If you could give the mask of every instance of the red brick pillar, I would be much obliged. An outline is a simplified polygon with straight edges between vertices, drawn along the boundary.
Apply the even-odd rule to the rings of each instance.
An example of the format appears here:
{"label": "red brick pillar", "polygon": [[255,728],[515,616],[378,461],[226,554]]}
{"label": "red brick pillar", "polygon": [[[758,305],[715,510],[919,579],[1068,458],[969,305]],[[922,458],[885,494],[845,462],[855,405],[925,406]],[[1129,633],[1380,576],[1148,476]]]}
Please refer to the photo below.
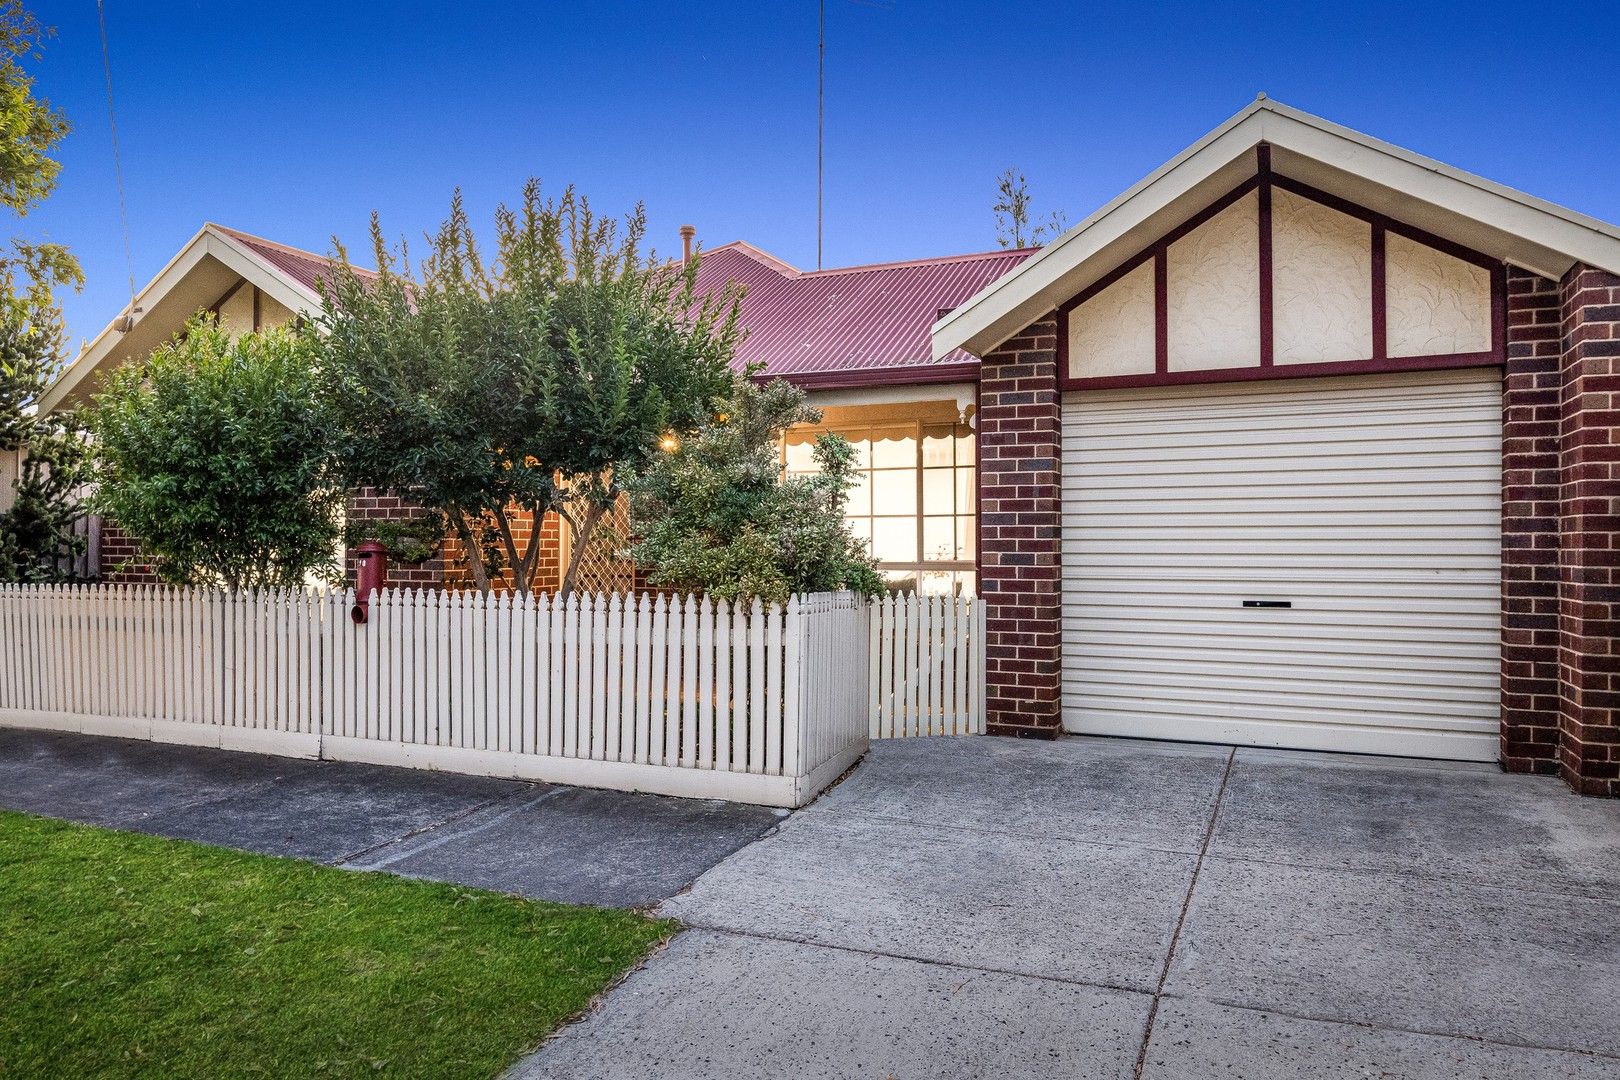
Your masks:
{"label": "red brick pillar", "polygon": [[1504,769],[1514,772],[1553,773],[1558,770],[1560,714],[1559,655],[1559,519],[1561,510],[1560,435],[1563,358],[1559,283],[1526,272],[1510,269],[1507,284],[1507,356],[1504,388],[1501,697],[1501,758]]}
{"label": "red brick pillar", "polygon": [[1047,316],[982,359],[976,421],[979,494],[979,589],[986,611],[985,682],[987,729],[990,734],[1050,738],[1060,733],[1061,566],[1061,432],[1055,320]]}
{"label": "red brick pillar", "polygon": [[1561,285],[1563,360],[1561,436],[1560,593],[1560,774],[1582,794],[1620,796],[1620,617],[1620,471],[1620,375],[1620,276],[1576,265]]}

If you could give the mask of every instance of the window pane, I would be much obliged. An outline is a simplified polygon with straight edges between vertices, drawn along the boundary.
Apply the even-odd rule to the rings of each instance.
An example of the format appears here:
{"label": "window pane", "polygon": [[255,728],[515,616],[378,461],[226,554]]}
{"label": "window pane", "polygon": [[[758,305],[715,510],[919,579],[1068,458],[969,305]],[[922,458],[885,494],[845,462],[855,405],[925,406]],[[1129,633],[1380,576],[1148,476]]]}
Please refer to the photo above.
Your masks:
{"label": "window pane", "polygon": [[948,466],[954,464],[954,425],[931,425],[923,428],[923,466]]}
{"label": "window pane", "polygon": [[956,463],[960,465],[971,465],[975,463],[975,434],[972,428],[967,425],[957,425]]}
{"label": "window pane", "polygon": [[874,429],[872,433],[872,464],[873,468],[917,467],[917,446],[914,428],[904,427],[900,428]]}
{"label": "window pane", "polygon": [[869,474],[863,471],[856,474],[853,478],[855,482],[848,490],[848,501],[846,507],[846,516],[868,516],[871,512],[871,490]]}
{"label": "window pane", "polygon": [[976,471],[973,467],[963,468],[958,467],[955,471],[956,502],[955,511],[959,513],[969,513],[974,511],[976,502]]}
{"label": "window pane", "polygon": [[958,573],[958,584],[961,595],[969,596],[976,595],[976,573],[972,571],[963,571]]}
{"label": "window pane", "polygon": [[913,570],[892,570],[884,573],[889,589],[895,592],[911,592],[916,590],[917,584],[917,572]]}
{"label": "window pane", "polygon": [[955,519],[956,525],[956,556],[958,560],[969,561],[975,558],[976,541],[975,516],[960,516]]}
{"label": "window pane", "polygon": [[870,519],[848,519],[849,532],[858,539],[864,542],[869,553],[871,549],[871,524]]}
{"label": "window pane", "polygon": [[790,431],[785,436],[785,462],[787,470],[799,472],[818,471],[813,456],[814,443],[818,433],[811,431]]}
{"label": "window pane", "polygon": [[873,493],[872,504],[875,513],[886,515],[917,514],[917,474],[915,469],[892,469],[888,470],[875,470],[872,474]]}
{"label": "window pane", "polygon": [[873,518],[872,532],[874,553],[879,562],[918,562],[917,545],[916,517],[883,518]]}
{"label": "window pane", "polygon": [[923,524],[923,560],[928,561],[956,561],[956,519],[952,517],[926,517]]}
{"label": "window pane", "polygon": [[949,514],[955,512],[954,501],[954,491],[955,483],[953,474],[956,470],[937,468],[924,470],[923,495],[923,510],[925,514]]}

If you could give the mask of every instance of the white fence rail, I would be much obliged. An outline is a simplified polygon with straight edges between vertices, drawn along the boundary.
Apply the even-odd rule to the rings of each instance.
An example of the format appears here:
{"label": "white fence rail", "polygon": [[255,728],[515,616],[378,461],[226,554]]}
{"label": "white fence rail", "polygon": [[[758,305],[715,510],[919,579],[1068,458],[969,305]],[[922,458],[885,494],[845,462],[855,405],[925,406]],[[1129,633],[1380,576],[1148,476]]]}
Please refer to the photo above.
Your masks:
{"label": "white fence rail", "polygon": [[973,597],[890,595],[870,606],[869,700],[870,738],[893,738],[912,736],[981,734],[984,730],[982,604]]}
{"label": "white fence rail", "polygon": [[868,736],[868,690],[857,675],[867,669],[869,621],[865,603],[843,593],[800,597],[783,606],[744,606],[665,596],[485,597],[477,594],[391,591],[374,598],[364,626],[348,620],[353,594],[282,591],[230,595],[216,590],[117,586],[4,586],[0,588],[0,724],[76,731],[789,806],[804,804],[865,752]]}

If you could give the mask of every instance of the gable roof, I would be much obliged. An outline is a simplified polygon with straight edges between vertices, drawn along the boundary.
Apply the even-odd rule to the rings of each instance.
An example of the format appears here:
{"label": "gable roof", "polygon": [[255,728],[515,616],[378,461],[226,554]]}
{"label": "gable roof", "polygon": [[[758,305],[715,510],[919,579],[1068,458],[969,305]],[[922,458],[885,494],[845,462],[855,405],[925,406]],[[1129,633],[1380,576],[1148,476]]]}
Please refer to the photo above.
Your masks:
{"label": "gable roof", "polygon": [[[785,376],[810,388],[935,382],[971,378],[978,360],[966,352],[952,351],[937,359],[931,355],[929,330],[940,311],[963,301],[1034,253],[1031,248],[804,272],[752,245],[739,241],[700,254],[697,291],[715,291],[732,282],[747,286],[739,311],[745,334],[737,353],[738,368],[759,364],[769,376]],[[49,412],[89,390],[86,379],[150,351],[173,333],[179,323],[211,302],[239,277],[263,290],[296,314],[308,315],[320,310],[319,284],[331,271],[331,259],[215,223],[207,223],[137,295],[135,325],[126,331],[111,322],[66,369],[43,398],[40,406]]]}
{"label": "gable roof", "polygon": [[321,308],[316,282],[332,266],[329,259],[212,223],[206,223],[135,297],[132,327],[126,330],[118,327],[124,315],[132,314],[128,309],[102,330],[61,374],[40,400],[41,411],[49,412],[81,396],[88,388],[87,379],[146,353],[170,337],[187,317],[209,306],[240,279],[248,282],[296,314],[308,315]]}
{"label": "gable roof", "polygon": [[786,377],[811,387],[860,383],[933,381],[934,377],[973,377],[961,367],[978,363],[969,353],[953,349],[933,356],[929,332],[940,311],[955,306],[1031,256],[1033,249],[1012,249],[939,258],[804,271],[741,241],[699,253],[697,288],[700,293],[717,290],[732,281],[747,287],[739,308],[745,335],[737,354],[739,365],[763,365],[765,375]]}
{"label": "gable roof", "polygon": [[[318,301],[318,285],[330,276],[334,263],[332,259],[223,226],[210,224],[204,228],[212,229],[239,243],[246,249],[308,292],[310,296]],[[364,279],[376,278],[375,272],[361,267],[353,267],[358,276]]]}
{"label": "gable roof", "polygon": [[1264,95],[1000,279],[990,283],[932,326],[932,355],[938,358],[966,352],[980,356],[1051,310],[1248,178],[1255,170],[1255,148],[1270,145],[1272,170],[1499,260],[1557,281],[1577,262],[1620,274],[1620,228],[1528,195],[1268,99]]}

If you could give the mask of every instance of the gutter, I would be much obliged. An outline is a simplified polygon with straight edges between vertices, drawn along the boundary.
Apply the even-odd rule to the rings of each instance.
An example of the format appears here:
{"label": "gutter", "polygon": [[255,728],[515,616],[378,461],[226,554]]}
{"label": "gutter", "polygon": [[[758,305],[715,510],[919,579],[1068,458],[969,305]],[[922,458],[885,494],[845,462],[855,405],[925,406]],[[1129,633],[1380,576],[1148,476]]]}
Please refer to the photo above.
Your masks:
{"label": "gutter", "polygon": [[822,371],[775,373],[767,371],[751,376],[757,384],[780,379],[807,391],[872,387],[877,386],[923,385],[979,381],[980,366],[978,360],[954,362]]}

